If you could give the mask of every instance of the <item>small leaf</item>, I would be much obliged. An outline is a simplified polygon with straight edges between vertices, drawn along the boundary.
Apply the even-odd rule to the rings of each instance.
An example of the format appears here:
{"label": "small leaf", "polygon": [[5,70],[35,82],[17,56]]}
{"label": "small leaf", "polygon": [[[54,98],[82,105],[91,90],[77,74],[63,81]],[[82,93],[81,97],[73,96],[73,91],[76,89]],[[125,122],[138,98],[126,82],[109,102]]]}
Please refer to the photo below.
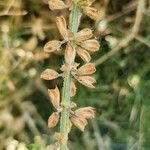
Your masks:
{"label": "small leaf", "polygon": [[52,113],[50,117],[48,119],[48,127],[51,128],[56,126],[59,120],[59,115],[58,114],[54,112],[55,113]]}
{"label": "small leaf", "polygon": [[58,109],[60,105],[60,93],[58,87],[57,89],[57,85],[55,89],[48,89],[48,94],[50,98],[51,102],[55,108],[56,109]]}
{"label": "small leaf", "polygon": [[51,80],[55,79],[59,77],[59,75],[55,70],[49,69],[47,69],[41,73],[41,78],[47,80]]}

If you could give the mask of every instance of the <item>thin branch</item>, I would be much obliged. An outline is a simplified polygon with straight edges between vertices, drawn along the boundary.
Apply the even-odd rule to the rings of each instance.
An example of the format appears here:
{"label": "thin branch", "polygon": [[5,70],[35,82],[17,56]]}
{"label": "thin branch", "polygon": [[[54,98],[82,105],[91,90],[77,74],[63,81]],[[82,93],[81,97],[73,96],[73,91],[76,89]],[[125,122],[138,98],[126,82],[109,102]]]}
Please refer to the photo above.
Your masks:
{"label": "thin branch", "polygon": [[136,15],[135,21],[131,31],[132,32],[128,34],[125,38],[121,40],[117,46],[109,52],[103,56],[99,58],[99,59],[94,62],[96,66],[100,65],[110,58],[112,56],[122,49],[123,48],[127,46],[129,42],[133,40],[136,36],[139,30],[141,21],[142,21],[143,14],[145,7],[145,0],[139,0],[138,3]]}

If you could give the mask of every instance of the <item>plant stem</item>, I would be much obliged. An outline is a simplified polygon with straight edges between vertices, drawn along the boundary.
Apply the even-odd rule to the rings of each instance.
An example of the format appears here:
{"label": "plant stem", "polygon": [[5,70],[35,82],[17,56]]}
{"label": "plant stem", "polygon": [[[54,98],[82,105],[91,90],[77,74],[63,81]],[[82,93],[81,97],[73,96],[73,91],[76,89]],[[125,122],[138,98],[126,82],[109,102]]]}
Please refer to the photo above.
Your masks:
{"label": "plant stem", "polygon": [[[71,75],[70,70],[69,70],[65,72],[64,82],[63,84],[62,99],[61,104],[62,102],[63,110],[61,114],[60,125],[60,133],[62,137],[62,142],[60,144],[60,150],[65,150],[69,149],[67,147],[68,136],[69,130],[69,122],[70,106],[70,91],[71,79]],[[80,10],[78,6],[77,7],[77,2],[74,2],[73,6],[73,10],[72,8],[69,21],[69,28],[73,33],[77,32],[79,24],[80,14]],[[71,42],[74,47],[75,45],[75,44],[73,41]]]}

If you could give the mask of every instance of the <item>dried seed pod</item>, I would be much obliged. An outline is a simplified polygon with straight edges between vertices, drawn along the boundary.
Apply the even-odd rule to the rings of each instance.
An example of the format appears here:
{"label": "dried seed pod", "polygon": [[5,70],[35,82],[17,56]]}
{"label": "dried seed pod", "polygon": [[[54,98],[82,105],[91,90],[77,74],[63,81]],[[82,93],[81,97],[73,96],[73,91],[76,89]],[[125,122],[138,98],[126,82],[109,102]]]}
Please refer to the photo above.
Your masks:
{"label": "dried seed pod", "polygon": [[97,40],[93,39],[89,40],[87,40],[80,43],[80,46],[91,52],[95,52],[99,50],[100,46],[99,42]]}
{"label": "dried seed pod", "polygon": [[75,96],[76,92],[76,88],[77,89],[75,84],[72,80],[71,85],[71,89],[70,87],[71,92],[69,93],[71,93],[71,97]]}
{"label": "dried seed pod", "polygon": [[72,45],[68,44],[65,50],[65,60],[66,64],[67,64],[71,65],[74,61],[76,52],[74,47]]}
{"label": "dried seed pod", "polygon": [[55,108],[56,109],[58,109],[60,105],[60,93],[58,88],[57,85],[55,89],[48,89],[48,94],[50,98],[51,102]]}
{"label": "dried seed pod", "polygon": [[48,3],[50,9],[53,10],[58,10],[66,8],[66,7],[65,3],[61,0],[49,0]]}
{"label": "dried seed pod", "polygon": [[65,18],[62,16],[58,16],[60,17],[56,17],[56,24],[59,31],[62,36],[65,40],[68,40],[68,34],[66,22]]}
{"label": "dried seed pod", "polygon": [[83,7],[83,13],[93,20],[97,20],[99,15],[99,14],[98,10],[92,7]]}
{"label": "dried seed pod", "polygon": [[80,83],[90,88],[95,88],[93,85],[96,81],[93,77],[87,76],[79,76],[77,79]]}
{"label": "dried seed pod", "polygon": [[76,42],[81,42],[91,38],[93,34],[92,35],[92,30],[88,28],[85,28],[82,30],[77,33],[76,32],[75,38]]}
{"label": "dried seed pod", "polygon": [[44,48],[44,52],[49,52],[47,53],[52,52],[53,52],[60,49],[61,45],[61,42],[57,40],[51,40],[53,41],[49,41],[49,42],[45,44]]}
{"label": "dried seed pod", "polygon": [[54,139],[58,141],[60,143],[62,139],[62,137],[60,133],[59,132],[55,132],[53,138],[54,136]]}
{"label": "dried seed pod", "polygon": [[59,72],[58,74],[55,70],[49,69],[47,69],[41,73],[41,78],[47,80],[51,80],[55,79],[59,77]]}
{"label": "dried seed pod", "polygon": [[83,118],[89,119],[94,118],[95,114],[94,108],[92,107],[85,107],[83,108],[78,109],[75,111],[75,115],[85,117]]}
{"label": "dried seed pod", "polygon": [[75,115],[72,115],[70,118],[71,122],[78,128],[82,131],[84,131],[86,124],[87,126],[87,121],[84,117],[80,117]]}
{"label": "dried seed pod", "polygon": [[90,54],[84,49],[83,48],[78,46],[76,49],[77,53],[81,58],[83,61],[87,63],[90,62],[91,58]]}
{"label": "dried seed pod", "polygon": [[55,112],[53,113],[52,113],[50,117],[48,119],[48,127],[51,128],[56,126],[59,120],[59,115]]}
{"label": "dried seed pod", "polygon": [[92,63],[88,63],[82,66],[78,69],[79,75],[88,75],[93,74],[96,70],[95,65]]}

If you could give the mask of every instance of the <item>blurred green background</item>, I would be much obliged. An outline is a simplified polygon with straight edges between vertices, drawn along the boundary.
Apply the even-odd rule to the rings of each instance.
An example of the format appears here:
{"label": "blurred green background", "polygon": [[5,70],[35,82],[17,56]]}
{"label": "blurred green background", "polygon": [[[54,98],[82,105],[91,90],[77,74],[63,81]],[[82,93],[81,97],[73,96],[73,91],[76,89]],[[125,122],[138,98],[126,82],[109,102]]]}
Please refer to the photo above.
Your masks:
{"label": "blurred green background", "polygon": [[[49,116],[54,110],[49,100],[47,92],[47,88],[54,88],[56,83],[60,89],[62,86],[62,79],[57,79],[53,81],[44,81],[40,79],[40,75],[43,70],[47,68],[52,68],[58,70],[63,62],[63,57],[61,53],[57,54],[44,54],[43,47],[46,42],[53,39],[61,39],[55,24],[55,17],[61,14],[68,18],[69,11],[50,11],[46,0],[0,0],[0,150],[50,150],[49,145],[56,142],[53,138],[54,132],[59,130],[59,126],[53,129],[47,129],[47,120]],[[139,29],[137,35],[122,48],[122,47],[111,56],[107,56],[107,60],[97,66],[97,71],[94,75],[97,81],[95,89],[89,89],[77,83],[77,94],[74,99],[78,106],[92,106],[96,108],[96,118],[90,121],[83,134],[77,128],[73,128],[69,136],[70,139],[69,144],[70,150],[150,150],[150,5],[148,0],[145,0],[145,7]],[[88,27],[92,27],[95,33],[95,37],[99,40],[101,47],[100,51],[92,55],[92,63],[105,56],[115,49],[120,41],[130,34],[132,27],[135,22],[136,10],[139,5],[138,0],[98,0],[93,4],[100,10],[102,15],[96,23],[85,16],[82,17],[80,28]],[[76,62],[83,63],[78,57]]]}

